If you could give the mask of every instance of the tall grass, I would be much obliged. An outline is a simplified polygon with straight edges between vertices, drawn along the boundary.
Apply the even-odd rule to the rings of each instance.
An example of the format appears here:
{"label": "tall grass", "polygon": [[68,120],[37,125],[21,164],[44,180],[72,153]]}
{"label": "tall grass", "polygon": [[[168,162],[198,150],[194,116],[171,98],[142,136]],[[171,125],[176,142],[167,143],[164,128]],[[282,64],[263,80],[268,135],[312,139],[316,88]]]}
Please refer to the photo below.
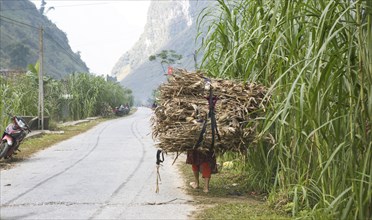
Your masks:
{"label": "tall grass", "polygon": [[[1,114],[0,127],[2,131],[9,122],[9,117],[7,113],[11,114],[24,115],[37,115],[38,92],[35,88],[35,84],[29,75],[24,75],[16,79],[14,78],[10,78],[6,79],[0,76],[0,95],[1,99],[0,110]],[[37,89],[37,83],[36,86]]]}
{"label": "tall grass", "polygon": [[85,118],[91,116],[98,115],[102,107],[106,104],[112,107],[118,106],[126,103],[132,105],[133,103],[133,99],[130,90],[123,88],[119,83],[111,82],[106,82],[103,77],[98,77],[85,73],[78,74],[73,74],[69,76],[68,82],[65,88],[65,92],[71,96],[68,102],[69,107],[72,118],[76,120],[76,119]]}
{"label": "tall grass", "polygon": [[328,0],[310,1],[279,0],[275,1],[263,0],[223,1],[219,0],[217,6],[210,12],[206,11],[205,19],[213,20],[204,42],[205,57],[202,66],[208,73],[214,76],[259,82],[269,87],[271,95],[271,106],[264,120],[262,120],[261,134],[264,138],[269,132],[274,138],[274,144],[270,145],[262,139],[256,146],[250,146],[246,158],[246,171],[252,173],[252,183],[271,193],[271,200],[278,203],[284,200],[294,216],[309,214],[313,216],[319,215],[344,219],[361,219],[372,218],[372,156],[371,123],[372,119],[371,16],[371,1]]}
{"label": "tall grass", "polygon": [[[133,98],[130,90],[126,89],[116,82],[106,82],[101,76],[95,76],[85,73],[70,74],[66,79],[60,80],[56,80],[48,77],[44,77],[44,105],[45,115],[50,117],[50,119],[55,121],[68,120],[77,120],[88,117],[102,115],[103,110],[111,109],[122,104],[127,103],[133,105]],[[0,122],[0,130],[3,131],[5,127],[9,122],[9,118],[5,113],[9,113],[26,116],[37,116],[38,112],[38,78],[37,71],[33,73],[29,72],[28,74],[13,78],[0,77],[0,95],[1,99],[0,108],[1,115]]]}

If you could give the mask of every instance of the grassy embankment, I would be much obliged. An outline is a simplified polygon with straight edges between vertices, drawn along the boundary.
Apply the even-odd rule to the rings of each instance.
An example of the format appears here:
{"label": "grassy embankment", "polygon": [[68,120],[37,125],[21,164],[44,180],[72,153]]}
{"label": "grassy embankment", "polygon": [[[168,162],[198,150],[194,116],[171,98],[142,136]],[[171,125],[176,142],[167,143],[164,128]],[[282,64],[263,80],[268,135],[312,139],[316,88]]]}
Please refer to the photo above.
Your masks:
{"label": "grassy embankment", "polygon": [[[267,195],[254,191],[246,182],[246,176],[233,169],[221,169],[218,174],[213,174],[211,178],[210,187],[210,192],[206,194],[200,189],[195,190],[190,187],[187,187],[187,193],[193,197],[198,209],[192,216],[193,219],[291,219],[287,214],[282,211],[276,210],[272,207],[270,207],[266,201]],[[180,163],[179,166],[181,172],[184,178],[187,183],[194,180],[190,165],[186,165],[185,163]],[[203,179],[200,180],[201,188],[203,185]]]}

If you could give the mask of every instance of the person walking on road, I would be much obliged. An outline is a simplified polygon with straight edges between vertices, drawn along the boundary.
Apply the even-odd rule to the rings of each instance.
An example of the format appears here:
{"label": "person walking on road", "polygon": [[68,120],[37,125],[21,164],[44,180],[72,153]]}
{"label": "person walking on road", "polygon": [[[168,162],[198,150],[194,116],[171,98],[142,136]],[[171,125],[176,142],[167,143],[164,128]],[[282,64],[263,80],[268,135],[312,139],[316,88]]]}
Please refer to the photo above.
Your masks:
{"label": "person walking on road", "polygon": [[190,183],[190,186],[195,189],[198,189],[200,185],[199,182],[199,172],[201,173],[204,180],[203,192],[208,193],[209,191],[209,184],[211,176],[212,173],[216,173],[216,158],[214,154],[214,152],[206,152],[204,153],[196,150],[192,150],[187,152],[187,156],[186,163],[192,165],[192,169],[195,179],[195,181]]}

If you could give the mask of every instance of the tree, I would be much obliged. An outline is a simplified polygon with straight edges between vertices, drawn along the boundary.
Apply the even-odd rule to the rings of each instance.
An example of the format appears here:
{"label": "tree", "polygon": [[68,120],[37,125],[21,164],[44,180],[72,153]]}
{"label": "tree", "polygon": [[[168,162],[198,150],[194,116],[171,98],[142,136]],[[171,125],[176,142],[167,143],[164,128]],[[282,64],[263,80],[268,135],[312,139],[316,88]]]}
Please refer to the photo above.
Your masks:
{"label": "tree", "polygon": [[149,61],[155,61],[159,59],[161,65],[164,72],[165,74],[166,72],[164,65],[165,64],[169,65],[174,64],[178,61],[182,59],[182,55],[178,54],[173,50],[162,50],[161,52],[155,55],[151,55],[149,58]]}
{"label": "tree", "polygon": [[42,0],[41,3],[40,10],[39,8],[40,14],[42,14],[43,15],[48,13],[49,11],[53,9],[53,10],[56,8],[52,7],[49,7],[45,12],[45,5],[47,4],[45,0]]}

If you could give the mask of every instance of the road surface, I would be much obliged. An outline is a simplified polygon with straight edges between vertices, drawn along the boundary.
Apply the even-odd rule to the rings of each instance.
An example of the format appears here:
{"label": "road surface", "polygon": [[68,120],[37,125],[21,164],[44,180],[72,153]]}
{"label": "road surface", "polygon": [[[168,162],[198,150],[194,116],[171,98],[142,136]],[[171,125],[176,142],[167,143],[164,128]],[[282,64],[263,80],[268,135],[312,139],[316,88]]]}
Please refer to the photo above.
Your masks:
{"label": "road surface", "polygon": [[151,135],[150,119],[152,111],[146,108],[139,108],[133,115],[105,122],[82,134],[58,144],[36,154],[31,158],[8,170],[1,170],[0,177],[1,190],[0,219],[187,219],[194,209],[192,198],[186,195],[183,189],[185,187],[175,165],[171,165],[174,159],[167,155],[164,165],[160,170],[161,178],[160,193],[155,193],[156,183],[156,150]]}

